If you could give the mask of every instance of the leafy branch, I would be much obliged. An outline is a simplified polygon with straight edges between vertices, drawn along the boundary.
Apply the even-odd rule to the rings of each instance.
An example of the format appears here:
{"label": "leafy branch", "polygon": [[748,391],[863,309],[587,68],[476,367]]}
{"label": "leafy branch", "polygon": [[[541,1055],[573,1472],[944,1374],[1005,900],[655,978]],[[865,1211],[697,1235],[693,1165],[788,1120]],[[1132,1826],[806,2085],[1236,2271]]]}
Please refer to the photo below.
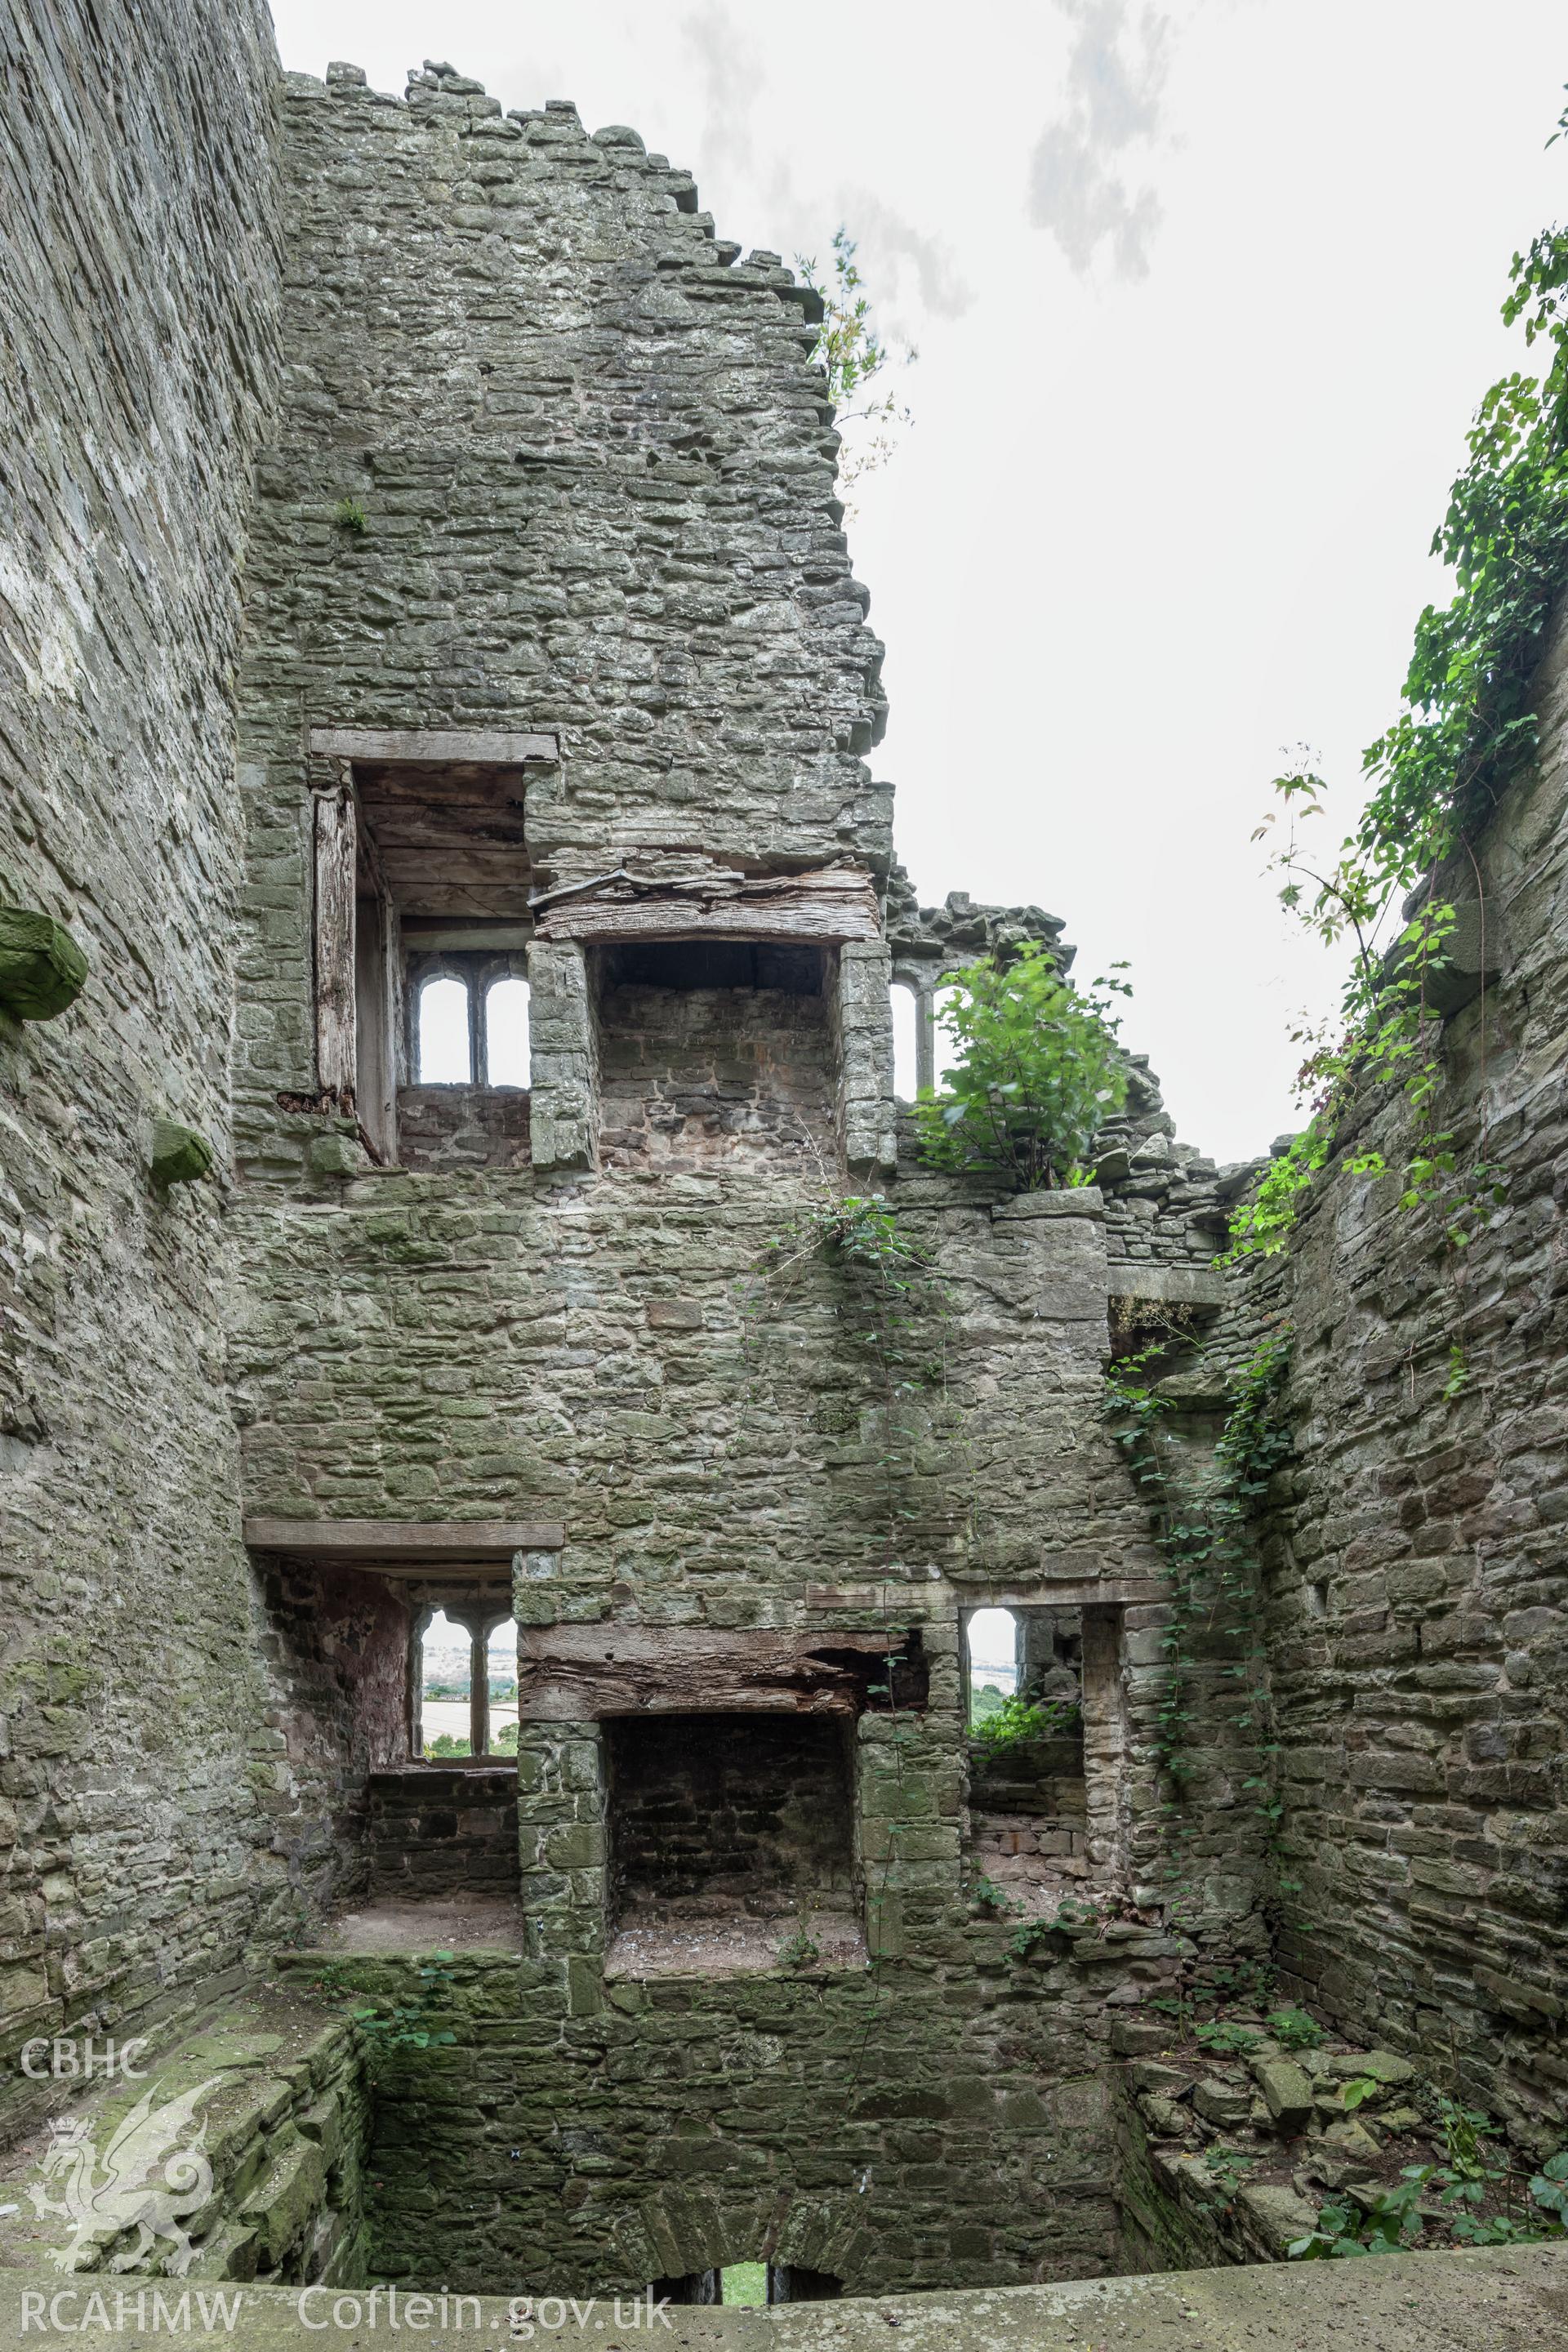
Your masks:
{"label": "leafy branch", "polygon": [[882,467],[892,455],[900,431],[913,424],[912,413],[887,381],[890,370],[914,365],[920,355],[911,345],[896,352],[877,331],[858,257],[858,245],[842,224],[834,233],[830,269],[820,274],[816,260],[796,255],[796,266],[802,277],[820,299],[824,309],[811,361],[824,370],[838,431],[850,436],[839,465],[840,484],[847,493],[866,476]]}
{"label": "leafy branch", "polygon": [[1131,991],[1114,976],[1081,993],[1062,978],[1048,949],[1029,940],[1006,961],[988,955],[945,977],[939,1019],[957,1050],[941,1090],[922,1095],[915,1107],[921,1156],[931,1167],[996,1180],[1026,1192],[1089,1181],[1095,1140],[1107,1117],[1125,1102],[1128,1080],[1110,998]]}
{"label": "leafy branch", "polygon": [[[1302,838],[1325,808],[1325,787],[1309,754],[1299,754],[1273,783],[1279,804],[1258,832],[1286,824],[1271,866],[1284,875],[1279,898],[1325,945],[1353,944],[1339,1037],[1315,1046],[1300,1074],[1310,1122],[1233,1223],[1233,1256],[1284,1247],[1312,1181],[1330,1158],[1353,1087],[1367,1076],[1397,1084],[1414,1108],[1415,1132],[1403,1171],[1402,1208],[1439,1199],[1450,1244],[1461,1247],[1503,1196],[1501,1173],[1486,1160],[1484,1125],[1473,1166],[1463,1166],[1454,1130],[1442,1123],[1439,1027],[1428,984],[1446,966],[1458,910],[1444,880],[1451,867],[1468,871],[1486,909],[1471,840],[1513,778],[1537,756],[1540,729],[1532,692],[1552,613],[1568,573],[1568,229],[1544,229],[1512,264],[1503,321],[1522,326],[1526,348],[1545,344],[1547,363],[1539,373],[1514,372],[1490,386],[1468,432],[1468,461],[1454,483],[1431,549],[1453,572],[1454,596],[1421,613],[1398,715],[1363,756],[1371,791],[1353,830],[1331,854],[1310,856]],[[1376,1152],[1351,1164],[1371,1177],[1388,1172]],[[1568,129],[1567,109],[1550,144]]]}

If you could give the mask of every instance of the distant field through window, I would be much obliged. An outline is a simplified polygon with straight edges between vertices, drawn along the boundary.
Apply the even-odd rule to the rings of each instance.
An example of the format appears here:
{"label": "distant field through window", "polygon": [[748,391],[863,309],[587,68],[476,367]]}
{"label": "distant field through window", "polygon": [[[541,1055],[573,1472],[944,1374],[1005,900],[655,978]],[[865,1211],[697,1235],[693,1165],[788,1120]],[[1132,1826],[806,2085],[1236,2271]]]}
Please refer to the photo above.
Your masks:
{"label": "distant field through window", "polygon": [[468,1626],[436,1610],[425,1628],[419,1651],[421,1746],[426,1758],[467,1757],[472,1753],[471,1708],[473,1637]]}
{"label": "distant field through window", "polygon": [[510,1617],[491,1630],[486,1646],[487,1685],[486,1753],[516,1755],[518,1745],[517,1622]]}

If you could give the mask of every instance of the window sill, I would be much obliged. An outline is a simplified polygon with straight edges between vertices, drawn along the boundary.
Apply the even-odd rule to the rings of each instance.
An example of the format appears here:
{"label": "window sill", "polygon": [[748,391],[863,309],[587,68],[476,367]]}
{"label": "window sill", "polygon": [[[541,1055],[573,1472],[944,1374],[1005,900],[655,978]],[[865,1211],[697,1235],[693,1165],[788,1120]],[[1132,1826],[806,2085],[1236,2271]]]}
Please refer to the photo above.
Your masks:
{"label": "window sill", "polygon": [[[869,1955],[859,1918],[849,1913],[813,1913],[804,1920],[778,1919],[693,1918],[653,1926],[623,1927],[613,1935],[604,1966],[606,1979],[643,1980],[679,1976],[710,1979],[764,1975],[812,1978],[867,1968]],[[816,1949],[816,1957],[796,1961],[780,1954],[803,1931]]]}

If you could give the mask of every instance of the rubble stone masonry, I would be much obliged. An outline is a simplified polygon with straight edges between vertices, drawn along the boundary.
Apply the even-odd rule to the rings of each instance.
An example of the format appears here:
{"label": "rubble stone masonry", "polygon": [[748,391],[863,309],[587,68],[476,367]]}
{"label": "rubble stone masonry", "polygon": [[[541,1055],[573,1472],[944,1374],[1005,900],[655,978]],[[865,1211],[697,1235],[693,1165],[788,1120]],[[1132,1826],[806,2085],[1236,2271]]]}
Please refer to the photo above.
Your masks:
{"label": "rubble stone masonry", "polygon": [[[1,2017],[8,2048],[71,2022],[159,2029],[273,1963],[300,2002],[364,1991],[417,2027],[366,2051],[334,2024],[291,2085],[353,2099],[343,2159],[301,2110],[266,2226],[230,2200],[266,2271],[590,2293],[765,2257],[869,2290],[1078,2276],[1145,2258],[1278,2254],[1295,2191],[1268,2179],[1236,2224],[1171,2208],[1208,2137],[1268,2102],[1248,2075],[1122,2083],[1121,2058],[1157,2059],[1172,1985],[1197,1958],[1277,1959],[1298,1997],[1500,2114],[1531,2153],[1563,2139],[1563,644],[1543,664],[1544,755],[1485,828],[1485,992],[1457,990],[1443,1044],[1466,1151],[1504,1171],[1508,1206],[1468,1253],[1343,1171],[1321,1186],[1288,1265],[1222,1277],[1213,1261],[1245,1182],[1182,1144],[1142,1061],[1092,1185],[1016,1198],[924,1169],[893,1097],[889,979],[928,992],[952,959],[1062,931],[1040,908],[918,908],[892,856],[879,644],[847,554],[812,290],[718,236],[688,172],[557,101],[512,113],[447,65],[383,96],[352,66],[279,78],[261,16],[188,0],[43,5],[4,14],[6,470],[0,481],[2,898],[65,922],[92,959],[84,993],[54,1022],[0,1020]],[[1179,1891],[1156,1746],[1172,1620],[1164,1555],[1103,1404],[1110,1359],[1174,1329],[1171,1458],[1209,1459],[1237,1362],[1289,1320],[1294,1449],[1260,1523],[1257,1622],[1285,1811],[1271,1842],[1255,1796],[1264,1727],[1236,1724],[1242,1628],[1192,1627]],[[1082,1638],[1082,1725],[973,1826],[961,1625],[982,1604],[1071,1612]],[[481,1590],[485,1623],[511,1603],[521,1629],[517,1764],[422,1765],[408,1682],[423,1612]],[[713,1875],[701,1805],[723,1781],[723,1899],[756,1940],[797,1885],[853,1914],[854,1958],[782,1948],[742,1969],[605,1968],[617,1928],[657,1935],[677,1842],[683,1916]],[[407,982],[447,956],[530,976],[529,1090],[418,1084]],[[387,1894],[495,1906],[449,1967],[331,1939]],[[823,1213],[877,1194],[919,1252],[893,1277],[823,1239]],[[1104,1900],[1053,1917],[985,1883],[1002,1853]],[[153,1185],[153,1121],[207,1139],[209,1180]],[[1401,1108],[1368,1097],[1353,1138],[1396,1152]],[[27,2121],[33,2086],[5,2078],[0,2111]]]}

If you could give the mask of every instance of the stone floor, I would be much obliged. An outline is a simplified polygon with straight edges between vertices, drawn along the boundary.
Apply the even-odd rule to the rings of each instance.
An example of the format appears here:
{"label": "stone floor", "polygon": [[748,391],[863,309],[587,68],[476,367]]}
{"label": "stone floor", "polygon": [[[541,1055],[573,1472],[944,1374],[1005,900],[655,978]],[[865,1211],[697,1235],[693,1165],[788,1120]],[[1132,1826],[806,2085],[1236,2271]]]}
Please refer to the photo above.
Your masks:
{"label": "stone floor", "polygon": [[[570,2352],[625,2352],[655,2342],[683,2352],[1568,2352],[1568,2248],[1541,2246],[1392,2257],[1372,2261],[1205,2271],[1037,2287],[855,2299],[760,2311],[687,2308],[670,2311],[668,2327],[616,2326],[609,2299],[584,2307],[468,2298],[456,2325],[438,2325],[436,2302],[417,2314],[412,2340],[447,2347],[531,2340]],[[235,2352],[295,2352],[296,2347],[392,2343],[391,2325],[409,2328],[405,2309],[390,2323],[384,2289],[374,2308],[368,2292],[207,2285],[205,2294],[224,2294],[228,2310],[203,2324],[193,2291],[189,2327],[178,2339],[193,2348],[221,2344]],[[107,2291],[111,2315],[116,2287],[133,2294],[138,2282],[46,2273],[0,2278],[0,2342],[36,2345],[66,2338],[97,2325],[83,2316],[88,2295]]]}
{"label": "stone floor", "polygon": [[513,1897],[479,1894],[464,1894],[422,1900],[384,1896],[336,1916],[324,1929],[319,1948],[359,1954],[427,1952],[433,1950],[465,1951],[499,1948],[511,1953],[522,1950],[523,1916],[520,1901]]}

